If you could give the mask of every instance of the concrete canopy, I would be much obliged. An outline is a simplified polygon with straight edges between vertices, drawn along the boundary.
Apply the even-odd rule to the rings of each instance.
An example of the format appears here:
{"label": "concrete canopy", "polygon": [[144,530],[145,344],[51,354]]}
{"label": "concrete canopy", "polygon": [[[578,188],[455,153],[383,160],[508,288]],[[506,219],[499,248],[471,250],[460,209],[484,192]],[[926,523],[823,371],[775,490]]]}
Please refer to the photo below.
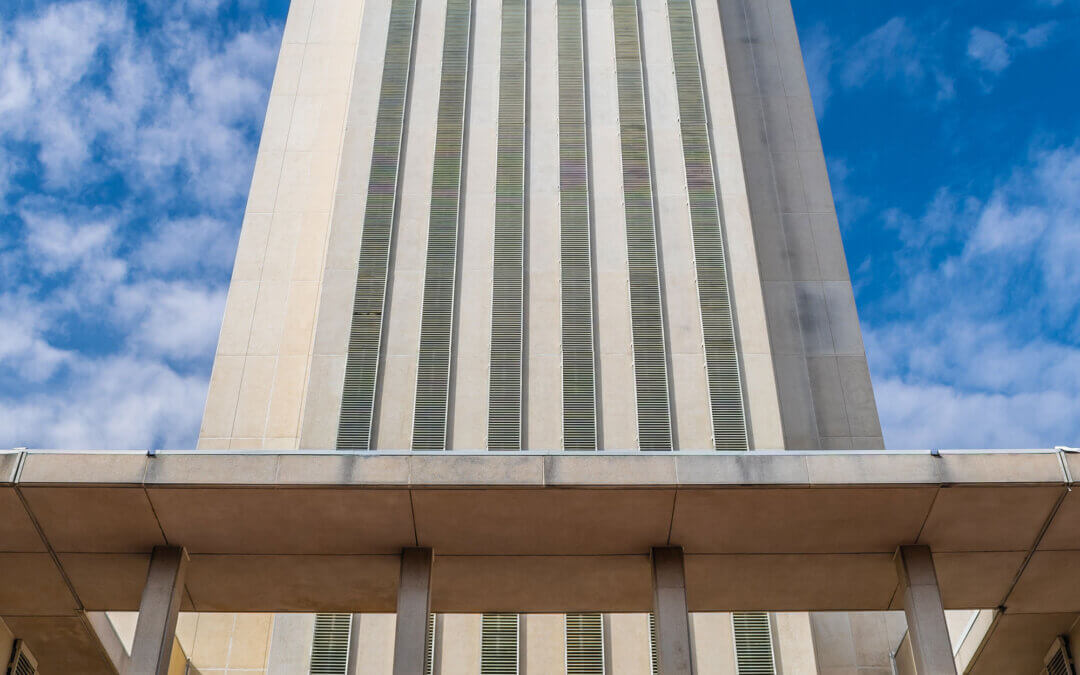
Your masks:
{"label": "concrete canopy", "polygon": [[185,546],[191,555],[184,608],[196,611],[394,611],[401,548],[417,546],[433,548],[432,611],[445,612],[648,611],[652,601],[649,553],[651,546],[680,546],[685,550],[688,606],[691,611],[770,610],[884,610],[898,607],[897,582],[892,556],[900,544],[927,544],[934,553],[943,600],[948,609],[1004,607],[1006,614],[1080,613],[1080,591],[1066,581],[1080,565],[1080,503],[1071,489],[1078,456],[1050,451],[972,452],[533,453],[161,452],[156,453],[31,451],[0,454],[0,576],[19,581],[0,587],[0,615],[20,621],[69,620],[84,611],[136,610],[153,545]]}

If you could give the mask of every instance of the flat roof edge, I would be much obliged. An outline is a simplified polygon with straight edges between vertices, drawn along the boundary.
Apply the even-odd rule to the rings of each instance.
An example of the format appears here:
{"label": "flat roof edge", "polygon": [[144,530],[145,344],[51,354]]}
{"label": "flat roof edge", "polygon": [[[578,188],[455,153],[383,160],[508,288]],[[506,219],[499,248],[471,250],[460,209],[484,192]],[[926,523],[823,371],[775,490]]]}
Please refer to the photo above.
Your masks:
{"label": "flat roof edge", "polygon": [[679,488],[712,487],[811,487],[1001,485],[1074,485],[1073,474],[1080,475],[1080,455],[1062,449],[974,451],[768,451],[734,452],[692,451],[654,452],[623,451],[573,452],[530,451],[516,452],[462,451],[436,452],[387,451],[363,452],[320,450],[280,451],[104,451],[24,450],[0,453],[0,484],[29,485],[138,485],[148,487],[184,486],[363,487],[431,488],[564,487]]}

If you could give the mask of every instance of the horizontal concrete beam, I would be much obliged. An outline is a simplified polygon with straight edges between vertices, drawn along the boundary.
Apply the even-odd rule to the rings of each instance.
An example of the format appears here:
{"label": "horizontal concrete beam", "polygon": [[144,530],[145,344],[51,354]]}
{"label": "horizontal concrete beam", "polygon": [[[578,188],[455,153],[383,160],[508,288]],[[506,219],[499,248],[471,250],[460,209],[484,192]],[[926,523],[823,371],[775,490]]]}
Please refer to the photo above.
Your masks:
{"label": "horizontal concrete beam", "polygon": [[1068,583],[1080,566],[1080,497],[1069,490],[1080,470],[1075,454],[1043,451],[983,452],[524,453],[172,452],[155,453],[30,451],[0,454],[0,577],[19,580],[0,588],[0,613],[28,632],[37,626],[73,624],[83,611],[136,609],[154,545],[184,545],[192,554],[183,609],[203,611],[394,611],[402,547],[433,548],[432,611],[647,611],[652,604],[649,552],[654,546],[680,546],[685,552],[687,607],[692,611],[755,610],[876,610],[899,607],[893,552],[899,545],[922,544],[932,549],[945,608],[1007,607],[1007,615],[1080,612],[1080,588]]}
{"label": "horizontal concrete beam", "polygon": [[139,452],[86,452],[32,451],[0,453],[0,484],[219,485],[301,486],[308,485],[499,487],[580,486],[729,486],[1073,484],[1072,475],[1080,476],[1080,455],[1054,451],[884,451],[626,452],[579,453],[563,452],[355,452],[329,451],[159,451],[152,455]]}
{"label": "horizontal concrete beam", "polygon": [[437,611],[569,611],[577,609],[639,611],[649,608],[648,554],[653,546],[679,545],[686,553],[688,605],[696,611],[744,609],[802,610],[895,608],[898,600],[891,556],[898,545],[923,544],[932,548],[947,608],[979,608],[1008,604],[1023,612],[1080,611],[1080,589],[1059,589],[1056,575],[1080,564],[1080,507],[1068,490],[1073,455],[1052,452],[858,453],[281,453],[69,453],[37,451],[4,456],[9,482],[0,486],[0,574],[23,581],[0,590],[0,612],[43,615],[136,608],[152,547],[181,544],[192,554],[185,608],[206,611],[391,611],[400,549],[419,545],[436,551],[432,601]]}

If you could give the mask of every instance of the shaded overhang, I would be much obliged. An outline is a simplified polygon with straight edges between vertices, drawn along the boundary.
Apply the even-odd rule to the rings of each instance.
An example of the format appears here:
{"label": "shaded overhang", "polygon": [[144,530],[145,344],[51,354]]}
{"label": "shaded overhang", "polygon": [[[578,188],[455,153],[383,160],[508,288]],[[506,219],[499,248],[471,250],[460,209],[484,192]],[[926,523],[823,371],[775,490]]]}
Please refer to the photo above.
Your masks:
{"label": "shaded overhang", "polygon": [[393,612],[401,547],[421,546],[433,548],[432,609],[438,612],[649,611],[652,603],[649,549],[672,544],[685,550],[688,607],[692,611],[769,610],[882,610],[899,608],[893,554],[900,544],[927,544],[934,554],[944,605],[949,609],[1004,607],[1004,616],[1080,613],[1080,538],[1080,500],[1070,490],[1080,470],[1080,456],[1058,451],[689,452],[511,453],[483,452],[101,452],[22,451],[0,454],[0,614],[16,632],[30,633],[42,626],[85,626],[82,612],[137,609],[153,545],[184,545],[191,555],[184,608],[190,611],[308,611]]}

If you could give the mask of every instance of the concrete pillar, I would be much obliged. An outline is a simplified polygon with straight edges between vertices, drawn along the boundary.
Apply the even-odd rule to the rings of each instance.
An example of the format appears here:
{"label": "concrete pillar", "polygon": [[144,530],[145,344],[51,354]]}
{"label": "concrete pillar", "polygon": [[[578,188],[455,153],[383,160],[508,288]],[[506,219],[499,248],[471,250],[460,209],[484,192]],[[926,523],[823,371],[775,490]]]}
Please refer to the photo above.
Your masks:
{"label": "concrete pillar", "polygon": [[182,600],[188,556],[186,550],[181,547],[168,547],[158,546],[153,549],[146,583],[142,593],[129,667],[125,675],[167,675],[169,668],[178,617]]}
{"label": "concrete pillar", "polygon": [[426,637],[430,608],[430,582],[433,557],[432,550],[428,548],[407,548],[402,551],[400,579],[396,613],[396,625],[393,675],[423,675]]}
{"label": "concrete pillar", "polygon": [[956,671],[942,601],[929,546],[900,546],[897,551],[895,558],[916,672],[920,675],[956,675]]}
{"label": "concrete pillar", "polygon": [[693,671],[690,635],[689,616],[686,603],[684,562],[682,549],[678,547],[652,548],[653,589],[654,593],[654,611],[656,619],[657,649],[661,671],[666,675],[692,675]]}

